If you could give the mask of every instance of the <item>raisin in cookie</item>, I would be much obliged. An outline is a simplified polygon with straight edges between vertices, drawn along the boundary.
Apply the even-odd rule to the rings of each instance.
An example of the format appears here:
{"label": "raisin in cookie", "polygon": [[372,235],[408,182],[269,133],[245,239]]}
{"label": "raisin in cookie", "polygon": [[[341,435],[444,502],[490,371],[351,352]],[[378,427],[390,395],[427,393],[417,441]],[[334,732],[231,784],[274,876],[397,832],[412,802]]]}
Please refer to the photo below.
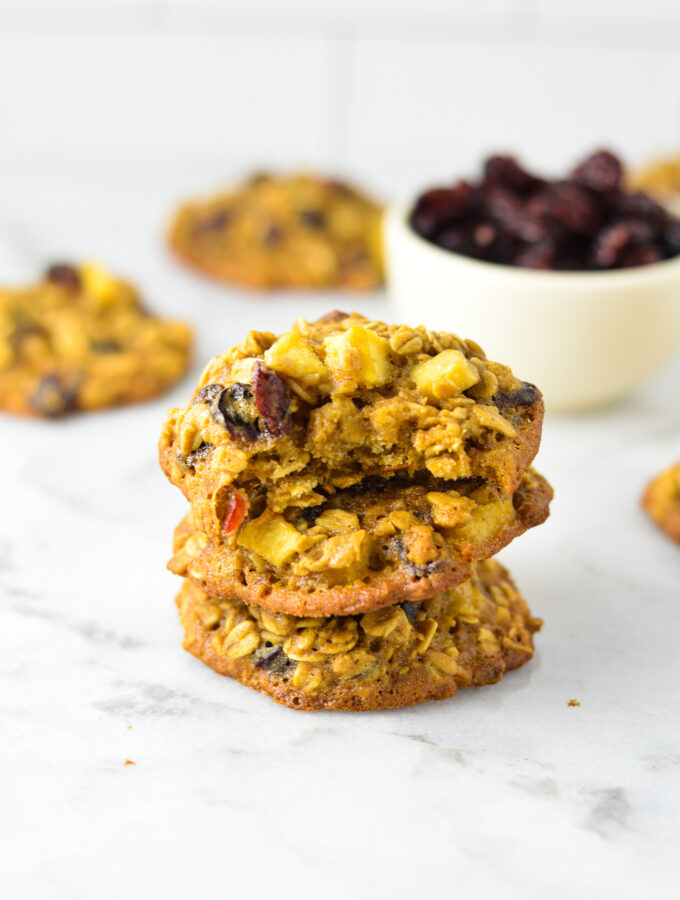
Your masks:
{"label": "raisin in cookie", "polygon": [[553,490],[537,472],[529,469],[515,493],[507,496],[488,484],[474,480],[441,484],[416,483],[398,478],[367,486],[363,483],[333,495],[321,506],[296,510],[286,518],[266,507],[258,517],[250,519],[232,538],[216,543],[196,525],[196,514],[190,513],[176,529],[173,556],[168,566],[174,573],[188,578],[212,596],[237,598],[274,611],[298,615],[344,615],[375,610],[401,599],[416,601],[470,578],[473,561],[490,557],[529,528],[541,524],[547,517]]}
{"label": "raisin in cookie", "polygon": [[54,265],[38,285],[18,290],[0,290],[0,409],[16,414],[54,418],[75,412],[146,400],[163,392],[181,377],[188,365],[192,340],[191,329],[181,322],[156,318],[146,311],[134,289],[93,263],[79,266]]}
{"label": "raisin in cookie", "polygon": [[404,706],[452,696],[461,688],[498,682],[506,671],[520,667],[533,657],[533,636],[542,623],[533,617],[506,570],[493,560],[475,564],[471,578],[456,588],[442,591],[418,603],[407,601],[359,616],[312,618],[279,614],[235,600],[216,600],[186,580],[176,600],[185,634],[184,648],[218,672],[273,697],[276,701],[297,709],[371,710]]}
{"label": "raisin in cookie", "polygon": [[181,259],[206,275],[256,288],[295,287],[299,288],[334,287],[349,289],[367,289],[380,285],[383,279],[381,209],[377,204],[347,184],[307,175],[280,177],[260,174],[229,192],[188,204],[179,210],[171,226],[169,237],[170,246]]}
{"label": "raisin in cookie", "polygon": [[642,498],[642,506],[657,526],[669,537],[676,542],[680,544],[680,461],[656,476],[648,486]]}

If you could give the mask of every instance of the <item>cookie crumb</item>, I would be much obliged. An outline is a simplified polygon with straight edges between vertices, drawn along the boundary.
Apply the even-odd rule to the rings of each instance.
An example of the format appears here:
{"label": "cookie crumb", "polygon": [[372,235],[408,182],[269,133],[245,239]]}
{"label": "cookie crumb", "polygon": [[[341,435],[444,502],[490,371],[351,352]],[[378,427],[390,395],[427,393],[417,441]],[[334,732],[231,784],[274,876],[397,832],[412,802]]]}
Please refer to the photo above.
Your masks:
{"label": "cookie crumb", "polygon": [[569,700],[567,705],[570,707],[577,707],[581,705],[580,701],[574,698],[573,698]]}
{"label": "cookie crumb", "polygon": [[126,759],[124,765],[126,766],[135,765],[137,764],[133,761],[128,759]]}

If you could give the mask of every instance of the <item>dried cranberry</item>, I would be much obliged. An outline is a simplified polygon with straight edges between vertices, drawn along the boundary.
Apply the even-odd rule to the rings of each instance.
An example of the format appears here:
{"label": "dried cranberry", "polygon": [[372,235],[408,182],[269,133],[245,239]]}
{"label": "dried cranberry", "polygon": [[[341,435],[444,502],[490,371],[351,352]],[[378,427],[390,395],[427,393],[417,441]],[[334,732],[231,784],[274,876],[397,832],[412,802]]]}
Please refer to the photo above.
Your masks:
{"label": "dried cranberry", "polygon": [[213,444],[206,442],[202,442],[197,449],[188,454],[186,457],[185,463],[188,468],[193,468],[198,462],[207,458],[211,453],[214,448]]}
{"label": "dried cranberry", "polygon": [[232,437],[249,441],[255,440],[259,433],[259,419],[250,385],[240,383],[236,383],[222,389],[218,395],[209,403],[211,416],[213,420],[227,430]]}
{"label": "dried cranberry", "polygon": [[606,227],[597,235],[593,251],[593,259],[596,266],[600,268],[612,268],[619,264],[624,250],[634,239],[630,224],[625,222],[617,222]]}
{"label": "dried cranberry", "polygon": [[589,191],[581,185],[566,181],[562,181],[551,184],[545,190],[546,204],[546,215],[569,231],[583,235],[593,235],[597,230],[601,221],[601,213],[598,205]]}
{"label": "dried cranberry", "polygon": [[621,186],[623,174],[623,168],[619,159],[609,151],[601,150],[593,154],[573,170],[572,177],[578,183],[599,192],[605,192],[615,190]]}
{"label": "dried cranberry", "polygon": [[662,257],[661,253],[657,248],[650,244],[637,244],[629,247],[622,253],[619,263],[620,267],[633,267],[642,265],[646,265],[660,261]]}
{"label": "dried cranberry", "polygon": [[483,223],[474,227],[472,231],[472,239],[475,245],[481,249],[485,249],[491,246],[498,236],[498,231],[495,226],[489,223]]}
{"label": "dried cranberry", "polygon": [[492,399],[494,404],[499,408],[515,408],[532,405],[538,401],[541,397],[540,391],[532,384],[524,381],[519,388],[513,391],[506,392],[500,390]]}
{"label": "dried cranberry", "polygon": [[572,270],[582,270],[588,268],[593,238],[576,235],[572,233],[568,233],[561,236],[558,242],[557,249],[553,262],[552,269],[565,271]]}
{"label": "dried cranberry", "polygon": [[676,255],[680,254],[680,220],[675,219],[671,219],[667,224],[664,230],[664,238],[671,255]]}
{"label": "dried cranberry", "polygon": [[413,228],[428,240],[444,249],[477,259],[535,269],[568,270],[603,269],[643,264],[680,254],[680,221],[674,219],[656,202],[642,193],[626,194],[622,188],[622,165],[609,151],[597,151],[574,170],[571,180],[548,182],[526,173],[512,156],[493,156],[485,162],[483,179],[477,185],[461,182],[454,188],[435,188],[424,193],[417,202],[410,220]]}
{"label": "dried cranberry", "polygon": [[285,675],[296,666],[296,662],[286,655],[281,647],[268,646],[259,647],[253,654],[255,661],[255,667],[260,668],[277,675]]}
{"label": "dried cranberry", "polygon": [[194,403],[203,402],[209,403],[215,399],[221,392],[225,388],[222,384],[212,383],[203,387],[196,395],[193,401]]}
{"label": "dried cranberry", "polygon": [[665,209],[646,194],[639,192],[632,193],[618,193],[613,199],[613,207],[612,211],[615,215],[625,218],[633,217],[643,219],[660,231],[662,230],[670,218]]}
{"label": "dried cranberry", "polygon": [[461,181],[452,188],[438,188],[430,190],[420,197],[411,216],[411,224],[416,231],[423,236],[430,238],[447,225],[458,220],[463,219],[472,213],[474,208],[474,190],[465,182]]}
{"label": "dried cranberry", "polygon": [[489,214],[511,235],[528,242],[533,242],[543,239],[547,234],[547,227],[540,218],[531,214],[522,202],[510,191],[504,188],[493,188],[487,191],[485,198],[485,207]]}
{"label": "dried cranberry", "polygon": [[226,510],[225,516],[222,523],[222,530],[227,535],[234,533],[239,529],[245,518],[249,508],[248,499],[244,494],[234,488],[230,494]]}
{"label": "dried cranberry", "polygon": [[63,263],[52,264],[47,270],[46,275],[46,280],[69,290],[76,291],[80,289],[81,285],[80,275],[77,269],[72,265]]}
{"label": "dried cranberry", "polygon": [[382,492],[390,483],[390,479],[379,475],[367,475],[359,482],[346,489],[354,494],[363,494],[369,492]]}
{"label": "dried cranberry", "polygon": [[309,527],[311,527],[315,524],[316,520],[323,510],[323,505],[301,508],[300,515]]}
{"label": "dried cranberry", "polygon": [[494,262],[513,265],[517,256],[521,251],[525,245],[520,240],[504,231],[501,231],[496,241],[492,246],[492,254],[486,257]]}
{"label": "dried cranberry", "polygon": [[469,256],[476,256],[479,249],[474,242],[474,230],[467,227],[455,226],[443,228],[433,241],[438,245],[447,250]]}
{"label": "dried cranberry", "polygon": [[313,230],[319,230],[323,229],[326,223],[325,215],[321,210],[311,209],[301,210],[299,214],[300,218],[304,225]]}
{"label": "dried cranberry", "polygon": [[282,378],[259,361],[255,367],[252,383],[253,387],[255,404],[264,424],[265,429],[274,436],[279,436],[285,431],[290,423],[289,411],[291,402],[291,393]]}
{"label": "dried cranberry", "polygon": [[262,235],[262,242],[265,246],[270,247],[276,246],[282,242],[284,235],[283,229],[277,223],[270,223]]}
{"label": "dried cranberry", "polygon": [[497,155],[488,158],[484,164],[483,175],[483,184],[484,188],[497,187],[507,188],[519,192],[523,192],[535,188],[540,184],[540,180],[531,175],[521,168],[514,157]]}
{"label": "dried cranberry", "polygon": [[409,622],[413,622],[421,608],[422,608],[422,604],[409,601],[403,601],[400,605],[406,616]]}
{"label": "dried cranberry", "polygon": [[63,376],[56,373],[50,373],[42,378],[32,396],[31,403],[37,413],[48,418],[59,418],[72,412],[77,408],[77,390],[74,384],[66,381]]}
{"label": "dried cranberry", "polygon": [[520,250],[515,257],[513,261],[516,266],[527,268],[548,270],[552,268],[554,263],[557,247],[555,241],[549,238],[545,238]]}

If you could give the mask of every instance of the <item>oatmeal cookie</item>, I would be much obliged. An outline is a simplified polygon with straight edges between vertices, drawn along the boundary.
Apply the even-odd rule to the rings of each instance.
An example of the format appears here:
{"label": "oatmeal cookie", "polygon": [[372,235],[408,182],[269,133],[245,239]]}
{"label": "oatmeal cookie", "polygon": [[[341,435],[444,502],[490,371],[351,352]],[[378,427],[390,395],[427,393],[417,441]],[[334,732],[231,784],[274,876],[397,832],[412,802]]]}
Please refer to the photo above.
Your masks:
{"label": "oatmeal cookie", "polygon": [[676,542],[680,544],[680,460],[652,480],[642,497],[642,506],[657,526],[669,537]]}
{"label": "oatmeal cookie", "polygon": [[169,235],[170,246],[180,259],[206,275],[260,289],[280,287],[366,289],[380,285],[383,279],[381,207],[348,184],[308,175],[281,176],[258,175],[229,192],[188,204],[179,210],[172,223]]}
{"label": "oatmeal cookie", "polygon": [[637,190],[645,192],[671,210],[677,215],[680,211],[680,154],[654,159],[644,167],[632,173],[630,177],[631,187]]}
{"label": "oatmeal cookie", "polygon": [[160,465],[171,482],[181,488],[214,543],[224,540],[264,505],[283,518],[325,504],[330,496],[364,482],[367,477],[416,479],[425,477],[447,482],[481,478],[508,494],[514,493],[539,446],[544,406],[538,388],[518,380],[506,366],[487,360],[479,346],[450,334],[371,321],[358,314],[332,313],[311,324],[299,319],[291,330],[278,337],[270,333],[251,332],[240,345],[211,360],[188,407],[170,410],[159,443]]}
{"label": "oatmeal cookie", "polygon": [[0,409],[20,415],[55,418],[74,412],[145,400],[163,392],[180,378],[188,366],[192,337],[190,328],[181,322],[156,318],[144,309],[136,292],[130,285],[113,277],[98,265],[87,264],[77,267],[61,264],[50,267],[43,281],[34,286],[15,290],[0,290]]}
{"label": "oatmeal cookie", "polygon": [[496,683],[506,671],[522,666],[533,656],[533,635],[543,623],[533,617],[503,566],[491,560],[475,564],[470,579],[457,587],[440,592],[417,603],[408,600],[364,615],[315,618],[279,614],[232,599],[222,601],[208,596],[190,581],[185,581],[176,601],[185,633],[184,648],[218,672],[273,697],[278,702],[297,709],[370,710],[399,707],[452,696],[461,688]]}
{"label": "oatmeal cookie", "polygon": [[234,597],[275,611],[298,615],[345,615],[379,609],[395,602],[395,597],[416,601],[470,578],[473,562],[491,556],[528,529],[546,520],[552,489],[541,475],[530,469],[514,494],[506,496],[490,485],[473,480],[442,485],[401,483],[398,479],[364,489],[351,488],[333,495],[323,507],[303,509],[287,520],[266,508],[258,518],[252,519],[233,537],[216,545],[197,525],[191,512],[175,531],[174,555],[167,567],[176,574],[189,578],[213,597]]}

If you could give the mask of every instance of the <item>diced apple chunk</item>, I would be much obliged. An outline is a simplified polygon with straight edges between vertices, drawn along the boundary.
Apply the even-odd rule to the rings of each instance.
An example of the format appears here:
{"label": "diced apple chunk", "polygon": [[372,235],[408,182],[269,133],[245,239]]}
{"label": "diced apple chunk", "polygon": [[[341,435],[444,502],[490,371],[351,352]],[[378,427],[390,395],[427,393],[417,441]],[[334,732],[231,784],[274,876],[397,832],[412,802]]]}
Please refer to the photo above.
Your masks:
{"label": "diced apple chunk", "polygon": [[328,338],[324,343],[326,354],[325,359],[333,380],[334,388],[340,392],[350,392],[361,386],[371,388],[385,384],[389,379],[388,341],[366,328],[358,325],[351,327],[342,334]]}
{"label": "diced apple chunk", "polygon": [[453,349],[443,351],[434,357],[420,363],[413,368],[411,375],[418,389],[430,399],[444,401],[460,394],[475,384],[480,378],[477,367],[467,359],[461,351]]}
{"label": "diced apple chunk", "polygon": [[294,555],[305,541],[304,536],[280,515],[272,513],[268,508],[262,515],[246,524],[241,531],[238,537],[238,544],[246,549],[257,553],[273,566],[282,566]]}
{"label": "diced apple chunk", "polygon": [[256,365],[260,362],[255,358],[250,357],[237,360],[231,364],[230,371],[230,381],[248,384],[252,381]]}
{"label": "diced apple chunk", "polygon": [[279,338],[264,354],[265,363],[270,369],[288,376],[307,387],[317,386],[327,377],[328,372],[326,367],[316,354],[307,340],[297,330],[292,330]]}

